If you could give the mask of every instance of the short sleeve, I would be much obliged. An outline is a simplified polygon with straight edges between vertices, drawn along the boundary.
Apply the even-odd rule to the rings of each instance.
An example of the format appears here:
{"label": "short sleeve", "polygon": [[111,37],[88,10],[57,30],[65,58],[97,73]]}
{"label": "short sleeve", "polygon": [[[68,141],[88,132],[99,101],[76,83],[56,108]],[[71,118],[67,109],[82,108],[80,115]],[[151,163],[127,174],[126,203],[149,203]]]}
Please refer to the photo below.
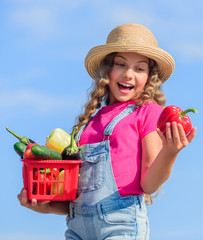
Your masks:
{"label": "short sleeve", "polygon": [[160,115],[163,110],[161,106],[157,104],[153,103],[147,103],[142,106],[140,110],[140,122],[139,131],[142,139],[143,138],[148,134],[156,130],[157,126],[157,122]]}

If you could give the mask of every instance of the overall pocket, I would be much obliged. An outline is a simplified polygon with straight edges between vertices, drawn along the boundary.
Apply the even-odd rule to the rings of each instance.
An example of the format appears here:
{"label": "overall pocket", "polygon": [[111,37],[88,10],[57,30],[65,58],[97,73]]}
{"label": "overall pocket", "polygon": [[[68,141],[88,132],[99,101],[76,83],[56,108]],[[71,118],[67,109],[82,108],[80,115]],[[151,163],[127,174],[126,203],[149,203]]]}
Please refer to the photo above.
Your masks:
{"label": "overall pocket", "polygon": [[128,207],[103,213],[104,221],[109,224],[120,225],[132,225],[136,226],[137,225],[136,218],[136,206],[134,205]]}
{"label": "overall pocket", "polygon": [[101,188],[103,186],[105,177],[105,176],[106,154],[104,153],[100,154],[98,154],[93,156],[85,157],[84,161],[81,167],[80,168],[80,174],[79,181],[78,192],[87,192],[97,190]]}

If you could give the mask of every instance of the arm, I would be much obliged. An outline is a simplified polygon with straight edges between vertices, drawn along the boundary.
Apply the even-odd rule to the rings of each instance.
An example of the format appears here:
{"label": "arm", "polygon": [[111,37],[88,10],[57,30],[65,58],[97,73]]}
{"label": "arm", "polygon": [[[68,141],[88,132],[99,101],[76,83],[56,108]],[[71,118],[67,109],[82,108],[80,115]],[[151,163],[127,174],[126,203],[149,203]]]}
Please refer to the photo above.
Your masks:
{"label": "arm", "polygon": [[24,189],[22,189],[20,193],[17,197],[21,205],[30,209],[37,212],[42,213],[49,213],[61,215],[68,215],[69,213],[69,202],[65,201],[58,201],[60,202],[52,201],[38,201],[34,199],[32,201],[28,201],[27,196],[27,191]]}
{"label": "arm", "polygon": [[193,139],[195,135],[196,129],[197,128],[193,128],[189,135],[186,136],[184,131],[182,125],[175,122],[171,123],[173,124],[167,123],[166,128],[166,137],[161,133],[159,129],[157,129],[157,132],[153,132],[145,136],[142,141],[142,153],[143,151],[142,160],[141,180],[141,184],[143,191],[147,194],[151,194],[156,191],[163,183],[167,181],[171,174],[173,166],[180,150],[187,146]]}

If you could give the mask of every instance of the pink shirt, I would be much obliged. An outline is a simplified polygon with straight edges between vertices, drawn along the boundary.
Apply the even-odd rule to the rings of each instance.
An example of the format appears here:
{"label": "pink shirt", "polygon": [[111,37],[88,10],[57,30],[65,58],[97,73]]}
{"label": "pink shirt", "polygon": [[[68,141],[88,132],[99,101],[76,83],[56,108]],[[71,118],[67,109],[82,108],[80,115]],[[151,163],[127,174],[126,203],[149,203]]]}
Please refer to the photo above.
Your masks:
{"label": "pink shirt", "polygon": [[[132,113],[127,116],[118,122],[114,129],[110,138],[110,144],[111,160],[113,172],[119,193],[122,196],[134,195],[144,193],[140,185],[141,169],[141,163],[142,153],[141,142],[145,135],[156,130],[158,117],[163,109],[158,105],[154,103],[147,103],[138,108]],[[133,101],[122,103],[116,103],[112,105],[106,106],[99,110],[82,133],[79,145],[88,144],[99,142],[103,141],[104,135],[104,131],[107,126],[113,119],[116,116],[130,104],[134,104],[136,103]]]}

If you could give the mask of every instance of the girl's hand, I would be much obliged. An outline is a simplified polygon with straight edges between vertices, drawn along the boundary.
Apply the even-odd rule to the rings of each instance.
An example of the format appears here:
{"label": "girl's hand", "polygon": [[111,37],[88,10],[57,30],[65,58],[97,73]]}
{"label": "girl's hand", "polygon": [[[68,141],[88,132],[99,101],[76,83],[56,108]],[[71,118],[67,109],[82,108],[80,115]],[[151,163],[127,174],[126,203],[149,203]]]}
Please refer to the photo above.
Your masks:
{"label": "girl's hand", "polygon": [[162,140],[163,144],[163,148],[164,147],[168,148],[169,151],[171,151],[171,153],[177,153],[182,149],[188,145],[193,139],[196,133],[196,128],[193,128],[189,134],[187,135],[186,135],[182,126],[180,123],[178,125],[176,122],[172,122],[172,124],[170,124],[169,121],[166,125],[166,138],[158,128],[157,131]]}
{"label": "girl's hand", "polygon": [[41,213],[49,213],[49,205],[50,201],[38,201],[35,199],[30,200],[32,201],[28,201],[27,197],[27,193],[26,189],[23,188],[20,193],[17,197],[21,205],[34,211]]}
{"label": "girl's hand", "polygon": [[32,201],[28,201],[27,197],[27,193],[26,189],[23,188],[20,193],[17,197],[21,205],[34,211],[41,213],[49,213],[61,215],[65,215],[69,214],[69,202],[65,201],[38,201],[35,199],[30,200]]}

